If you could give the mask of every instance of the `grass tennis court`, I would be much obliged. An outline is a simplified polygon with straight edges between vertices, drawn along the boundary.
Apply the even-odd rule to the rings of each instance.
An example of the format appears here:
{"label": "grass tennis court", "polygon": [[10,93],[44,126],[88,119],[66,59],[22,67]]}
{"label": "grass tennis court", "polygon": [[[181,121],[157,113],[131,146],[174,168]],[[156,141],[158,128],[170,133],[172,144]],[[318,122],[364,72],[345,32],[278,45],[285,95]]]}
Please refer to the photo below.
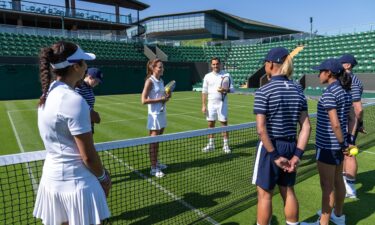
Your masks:
{"label": "grass tennis court", "polygon": [[[98,96],[95,105],[96,110],[100,113],[102,120],[101,124],[95,126],[95,133],[94,137],[96,143],[109,141],[120,140],[138,137],[147,136],[149,132],[146,130],[147,112],[147,106],[141,104],[140,98],[140,94]],[[6,154],[19,153],[21,148],[25,151],[32,151],[44,149],[37,126],[37,100],[20,100],[18,101],[0,101],[0,121],[2,124],[4,134],[0,136],[0,140],[3,144],[1,154]],[[208,126],[204,116],[201,111],[201,93],[197,92],[176,92],[167,104],[167,124],[166,133],[172,133],[205,128]],[[237,124],[254,121],[255,118],[252,112],[253,104],[253,95],[243,95],[231,94],[229,97],[229,124]],[[309,105],[311,113],[316,111],[316,101],[311,101]]]}
{"label": "grass tennis court", "polygon": [[[149,178],[148,144],[144,144],[133,148],[117,148],[113,145],[113,150],[101,153],[102,159],[113,175],[113,187],[109,201],[114,204],[111,208],[114,217],[112,221],[115,224],[181,224],[202,223],[213,224],[213,221],[228,225],[243,224],[255,224],[255,208],[251,206],[254,202],[254,186],[250,184],[251,171],[254,159],[256,139],[255,129],[231,131],[231,145],[234,151],[229,155],[223,154],[220,148],[206,155],[199,150],[207,143],[204,136],[161,143],[160,158],[170,166],[166,171],[167,176],[162,179]],[[140,105],[140,95],[119,95],[117,96],[102,96],[97,99],[97,110],[102,114],[102,123],[96,127],[95,141],[99,142],[125,139],[147,135],[146,127],[146,106]],[[2,122],[9,128],[2,138],[9,137],[3,143],[2,149],[9,149],[8,153],[1,151],[2,154],[17,153],[21,148],[25,151],[43,150],[36,124],[36,100],[1,102],[2,114]],[[172,133],[206,128],[207,124],[201,112],[200,92],[176,92],[168,106],[168,122],[167,133]],[[359,179],[363,187],[358,190],[361,201],[349,201],[347,209],[363,208],[356,218],[349,215],[357,224],[370,224],[374,221],[373,208],[374,194],[373,171],[373,154],[364,152],[359,155],[361,173]],[[296,185],[301,207],[301,219],[312,218],[320,202],[320,194],[317,175]],[[254,121],[252,113],[253,97],[249,95],[231,95],[229,100],[230,124],[236,124]],[[11,179],[5,177],[6,173],[1,167],[0,183],[8,179],[21,182],[19,177],[28,178],[31,170],[36,179],[40,176],[41,161],[26,165],[21,163]],[[24,189],[21,196],[4,197],[9,202],[21,201],[23,205],[33,206],[33,189],[31,185]],[[313,151],[309,151],[305,156],[300,169],[307,175],[315,173],[313,162]],[[375,153],[373,146],[374,134],[370,133],[368,138],[360,138],[361,150]],[[275,224],[283,224],[283,219],[280,200],[277,195],[274,205]],[[309,101],[310,113],[316,110],[316,101]],[[12,210],[18,210],[11,207],[0,213],[0,217]],[[200,220],[205,215],[209,215],[212,220]],[[32,212],[23,212],[20,216],[27,217]],[[7,191],[11,194],[15,186],[9,186]],[[21,180],[26,184],[30,179]],[[242,211],[246,210],[236,216],[230,217]],[[26,224],[32,224],[31,220]]]}

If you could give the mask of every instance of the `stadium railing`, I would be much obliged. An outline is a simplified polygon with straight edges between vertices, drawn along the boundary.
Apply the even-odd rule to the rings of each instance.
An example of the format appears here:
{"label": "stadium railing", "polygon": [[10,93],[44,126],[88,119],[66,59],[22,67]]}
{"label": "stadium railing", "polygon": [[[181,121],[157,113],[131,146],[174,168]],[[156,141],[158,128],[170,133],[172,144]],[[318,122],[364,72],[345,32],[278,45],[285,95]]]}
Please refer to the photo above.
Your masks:
{"label": "stadium railing", "polygon": [[[134,139],[96,144],[96,148],[100,155],[104,165],[110,171],[113,184],[108,200],[111,213],[110,224],[217,224],[224,219],[256,203],[256,187],[250,183],[254,164],[258,137],[256,131],[256,124],[253,122],[225,127],[191,131],[152,137],[146,137]],[[43,161],[46,155],[46,151],[38,151],[11,155],[0,156],[0,224],[41,224],[40,220],[33,218],[32,213],[35,200],[35,196],[42,173]],[[313,131],[307,148],[298,170],[298,183],[316,173],[314,144],[315,136],[314,129],[316,122],[316,114],[311,114],[310,118],[312,123]],[[375,137],[375,103],[365,105],[364,121],[368,134],[359,136],[358,145],[360,149],[365,149],[373,145]],[[159,160],[168,165],[163,178],[150,177],[149,144],[159,142]],[[222,149],[222,139],[220,134],[225,131],[229,132],[232,153],[226,155]],[[209,152],[202,152],[202,148],[207,144],[207,134],[216,134],[215,142],[216,150]]]}

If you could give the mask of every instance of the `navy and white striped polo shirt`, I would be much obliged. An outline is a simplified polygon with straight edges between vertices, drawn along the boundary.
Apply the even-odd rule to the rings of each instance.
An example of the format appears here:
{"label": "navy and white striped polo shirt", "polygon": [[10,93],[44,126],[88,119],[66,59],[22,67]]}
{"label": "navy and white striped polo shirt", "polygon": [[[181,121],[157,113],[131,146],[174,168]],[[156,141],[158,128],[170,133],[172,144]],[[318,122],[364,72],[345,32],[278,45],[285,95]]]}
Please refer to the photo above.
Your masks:
{"label": "navy and white striped polo shirt", "polygon": [[254,110],[254,114],[262,114],[266,115],[267,129],[270,139],[278,138],[295,137],[297,132],[297,123],[302,111],[307,111],[307,102],[300,85],[290,80],[285,75],[280,75],[276,76],[272,76],[270,82],[257,90],[255,95]]}
{"label": "navy and white striped polo shirt", "polygon": [[88,104],[90,108],[90,110],[93,110],[95,102],[95,97],[94,92],[92,87],[87,84],[87,83],[83,81],[80,85],[75,88],[75,91],[81,95],[86,101]]}
{"label": "navy and white striped polo shirt", "polygon": [[363,85],[361,81],[359,80],[357,76],[352,73],[351,74],[352,81],[351,88],[351,92],[352,100],[353,102],[360,101],[361,101],[361,97],[363,92]]}
{"label": "navy and white striped polo shirt", "polygon": [[335,81],[329,85],[322,95],[318,103],[317,123],[316,134],[316,146],[317,148],[333,150],[341,150],[339,143],[332,129],[328,114],[328,110],[332,109],[336,109],[338,118],[340,122],[340,125],[344,138],[346,137],[347,133],[348,117],[351,105],[352,105],[352,99],[350,93],[344,90],[341,85],[339,81]]}

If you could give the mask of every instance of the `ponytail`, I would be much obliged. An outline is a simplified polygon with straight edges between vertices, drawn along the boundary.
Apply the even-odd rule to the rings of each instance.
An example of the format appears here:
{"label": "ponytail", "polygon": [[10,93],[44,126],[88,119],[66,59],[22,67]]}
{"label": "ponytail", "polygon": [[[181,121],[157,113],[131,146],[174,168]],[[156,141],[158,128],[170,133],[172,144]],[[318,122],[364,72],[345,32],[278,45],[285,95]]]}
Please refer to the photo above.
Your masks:
{"label": "ponytail", "polygon": [[[39,100],[38,106],[40,107],[45,105],[46,100],[48,96],[48,92],[51,84],[55,76],[63,77],[68,75],[70,66],[60,69],[51,69],[51,63],[53,64],[65,61],[65,60],[77,50],[78,46],[71,42],[59,41],[50,47],[42,48],[39,55],[39,69],[41,86],[42,94]],[[77,63],[81,65],[82,61]]]}
{"label": "ponytail", "polygon": [[153,70],[157,63],[161,62],[161,60],[157,58],[153,59],[151,61],[151,59],[147,62],[146,75],[145,81],[146,80],[153,74]]}
{"label": "ponytail", "polygon": [[339,78],[337,78],[340,82],[340,83],[344,90],[349,91],[351,90],[352,79],[350,73],[349,73],[345,71],[344,71],[340,74],[342,75],[337,77]]}
{"label": "ponytail", "polygon": [[49,47],[45,48],[43,48],[40,53],[40,64],[39,68],[40,74],[40,78],[42,93],[41,98],[40,96],[38,105],[39,107],[44,105],[46,101],[48,92],[52,78],[51,72],[50,69],[50,60],[53,56],[53,49]]}
{"label": "ponytail", "polygon": [[289,54],[285,59],[281,67],[281,74],[286,75],[289,79],[293,73],[293,65],[292,58]]}

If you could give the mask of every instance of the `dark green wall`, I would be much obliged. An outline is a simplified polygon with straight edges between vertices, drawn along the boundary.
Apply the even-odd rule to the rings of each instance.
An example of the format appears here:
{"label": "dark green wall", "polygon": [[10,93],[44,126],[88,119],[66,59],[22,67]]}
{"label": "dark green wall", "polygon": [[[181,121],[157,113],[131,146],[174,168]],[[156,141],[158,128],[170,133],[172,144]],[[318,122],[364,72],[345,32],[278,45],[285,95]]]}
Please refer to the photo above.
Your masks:
{"label": "dark green wall", "polygon": [[4,100],[23,99],[37,98],[41,95],[39,77],[38,72],[39,68],[35,65],[0,65],[0,100]]}
{"label": "dark green wall", "polygon": [[[99,95],[122,94],[137,93],[141,93],[143,88],[146,71],[146,62],[121,62],[121,64],[117,65],[113,62],[104,63],[100,61],[90,65],[101,68],[104,74],[104,82],[95,89],[95,93]],[[34,64],[30,64],[26,65],[22,64],[6,64],[0,66],[0,100],[27,99],[39,98],[41,93],[40,88],[40,84],[38,74],[38,66]],[[163,79],[166,83],[172,80],[176,80],[176,91],[187,91],[192,90],[192,86],[197,76],[197,72],[193,63],[170,63],[164,63],[165,69]]]}

